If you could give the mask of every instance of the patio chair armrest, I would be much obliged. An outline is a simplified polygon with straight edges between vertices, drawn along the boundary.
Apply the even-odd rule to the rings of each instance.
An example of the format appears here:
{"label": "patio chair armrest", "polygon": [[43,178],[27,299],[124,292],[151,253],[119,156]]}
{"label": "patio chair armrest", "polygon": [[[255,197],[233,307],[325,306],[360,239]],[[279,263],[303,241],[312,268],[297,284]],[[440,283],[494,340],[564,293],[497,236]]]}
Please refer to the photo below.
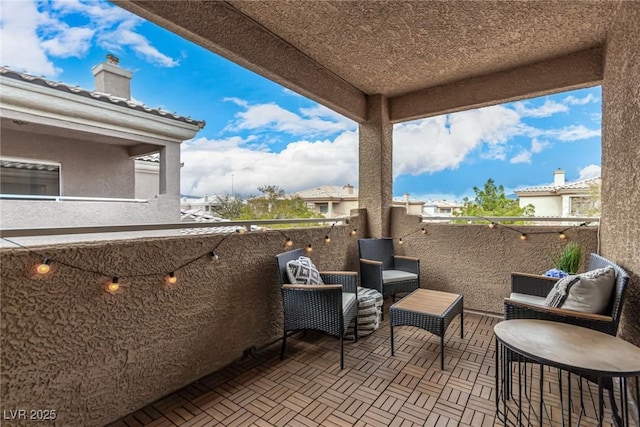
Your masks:
{"label": "patio chair armrest", "polygon": [[515,272],[511,274],[511,292],[524,294],[542,297],[546,297],[556,283],[560,279],[551,277],[546,277],[546,276]]}
{"label": "patio chair armrest", "polygon": [[571,310],[528,304],[521,301],[517,301],[509,298],[504,298],[505,320],[516,319],[536,319],[562,321],[568,323],[577,324],[594,329],[600,329],[591,325],[596,324],[603,326],[613,323],[613,317],[599,314],[587,313]]}
{"label": "patio chair armrest", "polygon": [[333,284],[315,285],[293,284],[286,284],[282,285],[282,289],[291,290],[312,291],[333,290],[338,289],[342,290],[343,286],[339,284]]}
{"label": "patio chair armrest", "polygon": [[383,294],[383,283],[382,276],[383,262],[360,258],[360,285],[363,287],[376,290],[382,294]]}
{"label": "patio chair armrest", "polygon": [[404,271],[412,273],[419,275],[420,271],[419,259],[414,257],[400,256],[393,256],[394,260],[395,268],[398,270]]}
{"label": "patio chair armrest", "polygon": [[358,272],[344,271],[324,271],[320,273],[321,277],[324,283],[335,284],[340,284],[343,288],[343,292],[353,293],[357,293],[358,276]]}

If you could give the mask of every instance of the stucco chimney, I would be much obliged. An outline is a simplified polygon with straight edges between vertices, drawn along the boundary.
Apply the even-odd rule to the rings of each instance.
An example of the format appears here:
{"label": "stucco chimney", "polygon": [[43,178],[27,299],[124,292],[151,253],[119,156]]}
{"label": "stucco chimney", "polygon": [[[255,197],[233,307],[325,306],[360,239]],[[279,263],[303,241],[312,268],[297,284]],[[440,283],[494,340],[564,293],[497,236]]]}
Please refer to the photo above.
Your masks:
{"label": "stucco chimney", "polygon": [[557,187],[561,186],[565,184],[565,171],[560,168],[558,168],[554,173],[554,186]]}
{"label": "stucco chimney", "polygon": [[352,195],[354,187],[352,185],[348,184],[342,188],[346,190],[348,195]]}
{"label": "stucco chimney", "polygon": [[132,76],[132,72],[119,67],[119,59],[113,55],[109,54],[106,56],[107,62],[103,62],[93,67],[92,70],[95,80],[95,91],[112,95],[129,100],[131,99],[130,90],[130,83]]}

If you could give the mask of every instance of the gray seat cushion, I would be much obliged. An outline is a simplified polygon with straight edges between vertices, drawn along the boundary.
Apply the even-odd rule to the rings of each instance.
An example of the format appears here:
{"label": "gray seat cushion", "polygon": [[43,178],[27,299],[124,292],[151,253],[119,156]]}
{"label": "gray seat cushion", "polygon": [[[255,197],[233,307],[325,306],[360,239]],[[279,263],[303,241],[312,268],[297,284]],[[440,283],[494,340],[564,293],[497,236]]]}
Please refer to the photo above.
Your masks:
{"label": "gray seat cushion", "polygon": [[403,271],[399,270],[383,270],[383,283],[385,284],[405,281],[414,280],[418,280],[418,275],[416,274]]}
{"label": "gray seat cushion", "polygon": [[533,305],[542,306],[542,307],[546,306],[545,302],[547,298],[541,297],[525,294],[517,293],[510,293],[510,299],[520,302]]}
{"label": "gray seat cushion", "polygon": [[343,292],[342,295],[342,306],[343,312],[346,312],[349,307],[356,302],[356,295],[355,293],[351,293]]}

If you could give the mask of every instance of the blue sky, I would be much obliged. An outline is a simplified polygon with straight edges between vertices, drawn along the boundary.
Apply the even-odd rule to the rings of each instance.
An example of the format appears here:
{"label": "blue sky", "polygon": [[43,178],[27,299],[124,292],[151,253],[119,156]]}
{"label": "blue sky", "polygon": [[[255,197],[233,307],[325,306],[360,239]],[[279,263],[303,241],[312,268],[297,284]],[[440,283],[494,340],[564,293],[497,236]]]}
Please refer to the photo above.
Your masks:
{"label": "blue sky", "polygon": [[[358,148],[356,123],[328,109],[104,1],[58,0],[50,1],[0,0],[1,63],[16,70],[89,89],[95,88],[90,68],[103,61],[108,52],[119,57],[121,66],[134,72],[131,86],[133,99],[147,105],[206,121],[206,126],[195,138],[182,144],[181,193],[197,196],[230,193],[232,189],[245,195],[256,194],[259,186],[278,185],[288,193],[321,185],[358,184]],[[398,124],[394,128],[394,196],[410,193],[411,197],[422,200],[460,200],[492,178],[510,192],[519,187],[552,183],[554,169],[563,168],[569,181],[599,175],[601,158],[601,89],[596,87],[513,103]]]}

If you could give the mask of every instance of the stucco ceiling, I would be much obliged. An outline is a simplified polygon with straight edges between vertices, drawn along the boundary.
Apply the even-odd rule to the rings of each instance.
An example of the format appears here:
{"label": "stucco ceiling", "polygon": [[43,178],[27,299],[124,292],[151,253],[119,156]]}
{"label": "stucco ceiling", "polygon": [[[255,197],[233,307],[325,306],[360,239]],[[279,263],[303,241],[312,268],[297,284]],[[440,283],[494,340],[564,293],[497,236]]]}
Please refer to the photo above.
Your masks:
{"label": "stucco ceiling", "polygon": [[610,19],[626,8],[638,8],[638,2],[612,1],[480,1],[456,0],[377,1],[273,0],[186,1],[114,0],[117,4],[267,77],[358,120],[365,120],[367,95],[382,94],[390,99],[392,121],[398,121],[572,88],[598,84],[602,72],[602,51]]}

